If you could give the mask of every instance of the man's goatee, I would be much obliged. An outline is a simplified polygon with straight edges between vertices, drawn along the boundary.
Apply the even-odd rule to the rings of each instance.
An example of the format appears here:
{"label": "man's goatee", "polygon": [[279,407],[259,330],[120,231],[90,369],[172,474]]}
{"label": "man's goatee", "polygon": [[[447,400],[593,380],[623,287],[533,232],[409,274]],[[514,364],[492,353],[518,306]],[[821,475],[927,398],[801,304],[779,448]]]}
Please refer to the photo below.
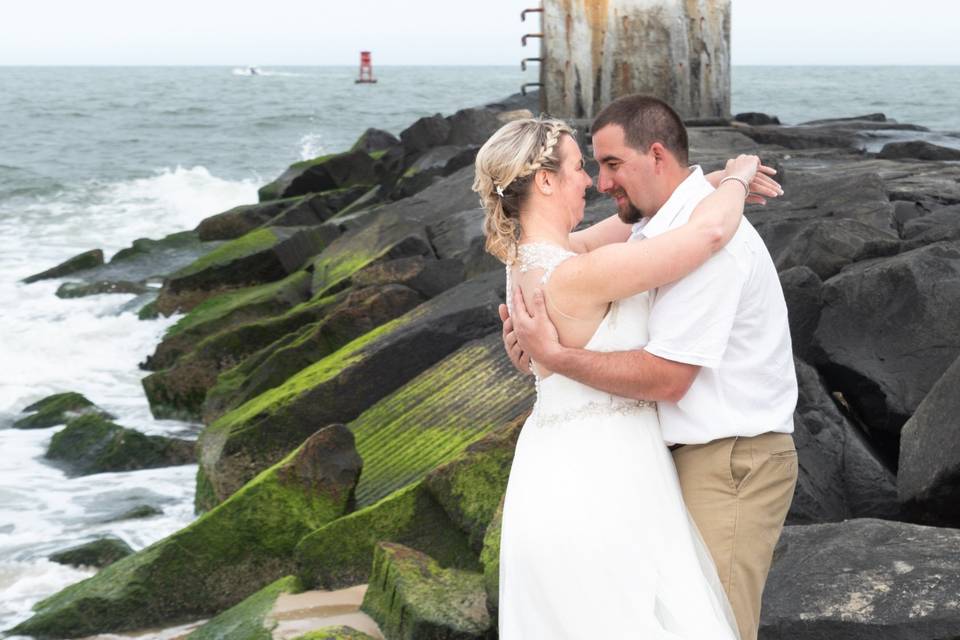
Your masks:
{"label": "man's goatee", "polygon": [[618,208],[618,217],[625,223],[634,224],[640,221],[643,217],[642,212],[631,203],[628,202],[625,208]]}

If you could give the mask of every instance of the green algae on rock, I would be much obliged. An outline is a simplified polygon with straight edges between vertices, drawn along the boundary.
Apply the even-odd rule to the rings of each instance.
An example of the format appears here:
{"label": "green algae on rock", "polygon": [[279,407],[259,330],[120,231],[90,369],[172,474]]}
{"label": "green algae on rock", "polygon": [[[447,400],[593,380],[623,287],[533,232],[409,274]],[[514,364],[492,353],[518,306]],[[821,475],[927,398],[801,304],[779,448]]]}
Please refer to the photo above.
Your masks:
{"label": "green algae on rock", "polygon": [[471,339],[488,335],[500,326],[495,310],[502,297],[502,274],[490,274],[462,284],[421,305],[403,316],[366,334],[298,373],[279,386],[269,390],[226,414],[204,430],[198,444],[201,465],[218,498],[223,499],[300,443],[316,425],[350,421],[376,402]]}
{"label": "green algae on rock", "polygon": [[487,527],[480,556],[480,561],[483,568],[484,585],[487,595],[487,605],[492,617],[496,618],[499,602],[499,579],[500,547],[503,507],[504,500],[502,497],[493,517]]}
{"label": "green algae on rock", "polygon": [[[291,320],[286,314],[303,302],[308,295],[310,275],[305,272],[298,272],[281,281],[219,295],[202,303],[169,330],[166,336],[143,366],[149,369],[163,369],[141,380],[154,417],[199,418],[207,390],[215,384],[218,373],[231,367],[298,324],[296,319]],[[288,321],[270,322],[278,316]],[[312,316],[299,319],[304,322]]]}
{"label": "green algae on rock", "polygon": [[269,615],[278,598],[284,593],[299,593],[302,589],[299,579],[294,576],[287,576],[272,583],[210,620],[187,636],[187,640],[272,640],[272,630],[276,625],[276,621],[270,619]]}
{"label": "green algae on rock", "polygon": [[470,445],[459,457],[430,472],[426,479],[426,486],[460,528],[468,534],[471,544],[479,553],[483,548],[486,531],[505,492],[516,445],[522,426],[528,414],[524,414],[509,423]]}
{"label": "green algae on rock", "polygon": [[295,638],[292,640],[375,640],[374,637],[345,625],[338,625],[315,630]]}
{"label": "green algae on rock", "polygon": [[224,244],[182,269],[170,275],[165,282],[157,303],[164,314],[176,310],[180,298],[188,298],[190,292],[204,292],[226,288],[246,286],[279,280],[305,266],[309,259],[321,252],[338,232],[334,232],[323,226],[277,227],[261,228]]}
{"label": "green algae on rock", "polygon": [[308,299],[310,276],[306,271],[298,271],[279,281],[231,291],[214,296],[201,303],[167,330],[163,339],[143,366],[149,370],[159,370],[169,367],[183,354],[190,351],[202,340],[237,325],[285,313]]}
{"label": "green algae on rock", "polygon": [[410,288],[398,285],[385,285],[345,291],[337,295],[337,304],[320,320],[285,336],[265,347],[229,370],[222,373],[203,401],[203,417],[206,422],[210,422],[232,409],[281,384],[295,374],[366,333],[412,309],[425,300],[423,296]]}
{"label": "green algae on rock", "polygon": [[[293,572],[292,552],[299,539],[345,513],[352,499],[352,489],[360,470],[359,457],[349,463],[349,454],[342,453],[337,457],[355,468],[351,474],[345,465],[325,475],[329,482],[318,483],[318,474],[302,472],[312,466],[303,456],[325,454],[322,440],[329,439],[342,445],[353,438],[346,429],[334,427],[318,431],[315,446],[302,446],[241,489],[228,500],[183,529],[137,553],[106,567],[93,577],[70,586],[35,605],[35,615],[14,629],[19,634],[58,638],[71,637],[173,623],[214,614],[227,609],[269,583]],[[323,455],[313,463],[323,466]]]}
{"label": "green algae on rock", "polygon": [[13,428],[26,429],[46,428],[60,424],[64,424],[71,419],[85,415],[98,415],[107,419],[113,419],[111,415],[101,409],[81,394],[76,392],[65,392],[52,395],[30,405],[23,409],[23,413],[34,412],[33,414],[17,420],[12,424]]}
{"label": "green algae on rock", "polygon": [[465,640],[490,638],[493,632],[487,608],[482,576],[476,573],[444,568],[427,555],[399,544],[383,542],[376,547],[370,583],[361,608],[376,621],[386,637],[398,640]]}
{"label": "green algae on rock", "polygon": [[149,436],[113,423],[98,415],[86,415],[69,421],[66,427],[53,436],[45,457],[64,466],[71,475],[85,475],[111,471],[122,471],[180,465],[194,462],[194,443],[190,441],[159,436]]}
{"label": "green algae on rock", "polygon": [[[492,431],[515,421],[529,410],[533,400],[533,385],[514,369],[503,351],[499,333],[466,344],[367,410],[349,425],[357,440],[357,448],[365,462],[365,470],[357,488],[358,505],[371,504],[399,488],[423,478],[435,468],[456,458],[471,444]],[[512,455],[512,434],[482,455],[485,445],[478,445],[480,451],[456,469],[436,478],[433,486],[459,520],[480,546],[484,513],[491,514],[499,495],[493,496],[506,476]],[[484,483],[471,489],[465,486],[468,477]],[[455,507],[453,503],[462,499],[464,503]]]}
{"label": "green algae on rock", "polygon": [[49,556],[50,561],[73,566],[88,566],[100,568],[107,566],[121,559],[134,553],[133,549],[121,539],[111,536],[102,538],[57,552]]}
{"label": "green algae on rock", "polygon": [[375,262],[417,255],[434,257],[426,232],[421,224],[380,214],[373,222],[356,231],[344,235],[331,243],[312,263],[314,274],[312,288],[315,295],[325,295],[349,286],[350,275]]}
{"label": "green algae on rock", "polygon": [[368,582],[375,547],[378,542],[388,540],[401,543],[429,554],[444,566],[475,570],[479,567],[477,560],[465,537],[420,481],[395,492],[376,503],[342,517],[320,528],[303,538],[296,547],[295,556],[298,574],[310,588],[336,589]]}
{"label": "green algae on rock", "polygon": [[372,186],[380,181],[381,173],[379,161],[364,151],[354,150],[342,153],[326,155],[292,164],[275,180],[259,189],[258,194],[260,202],[310,193],[317,193],[346,187],[363,186]]}

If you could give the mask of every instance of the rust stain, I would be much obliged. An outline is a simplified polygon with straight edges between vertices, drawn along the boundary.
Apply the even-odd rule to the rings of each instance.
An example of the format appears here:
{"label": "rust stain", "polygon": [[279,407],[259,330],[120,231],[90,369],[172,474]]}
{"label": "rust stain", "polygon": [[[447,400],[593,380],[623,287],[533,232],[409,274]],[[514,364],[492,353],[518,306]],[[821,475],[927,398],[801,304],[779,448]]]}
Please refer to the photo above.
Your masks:
{"label": "rust stain", "polygon": [[591,68],[596,74],[603,68],[603,59],[604,43],[608,21],[609,5],[609,0],[582,0],[591,36]]}

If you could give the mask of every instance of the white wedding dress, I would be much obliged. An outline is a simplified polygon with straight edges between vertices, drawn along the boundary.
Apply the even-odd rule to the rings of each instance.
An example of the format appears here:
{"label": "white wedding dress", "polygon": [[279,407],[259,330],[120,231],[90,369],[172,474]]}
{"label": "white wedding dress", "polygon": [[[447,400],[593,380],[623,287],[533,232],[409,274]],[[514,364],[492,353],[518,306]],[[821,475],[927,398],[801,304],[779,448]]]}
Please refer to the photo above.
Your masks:
{"label": "white wedding dress", "polygon": [[[710,557],[684,505],[672,457],[662,439],[656,407],[651,403],[634,401],[591,388],[557,373],[538,381],[537,402],[519,437],[505,496],[500,551],[499,636],[503,640],[571,640],[631,638],[649,640],[729,640],[739,638],[733,616]],[[642,348],[647,339],[648,294],[643,293],[613,304],[585,348],[599,352]],[[555,267],[573,254],[553,245],[521,245],[518,260],[521,271],[540,270],[544,285]],[[511,299],[510,271],[507,267],[507,300]]]}

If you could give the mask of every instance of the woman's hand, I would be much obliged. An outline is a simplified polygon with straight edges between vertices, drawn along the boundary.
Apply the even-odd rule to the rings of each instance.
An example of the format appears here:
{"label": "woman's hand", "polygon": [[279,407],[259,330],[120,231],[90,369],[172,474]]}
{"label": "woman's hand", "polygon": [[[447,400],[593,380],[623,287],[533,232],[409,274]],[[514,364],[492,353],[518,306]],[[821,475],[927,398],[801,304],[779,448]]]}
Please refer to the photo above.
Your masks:
{"label": "woman's hand", "polygon": [[741,154],[735,158],[729,159],[726,163],[724,171],[724,178],[736,178],[743,181],[743,185],[749,185],[754,179],[759,170],[760,164],[760,160],[758,156],[754,155]]}
{"label": "woman's hand", "polygon": [[[752,179],[748,182],[749,188],[749,194],[746,199],[746,203],[766,205],[768,198],[775,198],[783,195],[783,190],[780,184],[771,177],[778,173],[773,167],[761,163]],[[720,181],[729,174],[724,170],[719,170],[706,175],[707,180],[711,183],[714,188],[719,187]],[[734,161],[737,159],[731,159],[727,164]]]}

